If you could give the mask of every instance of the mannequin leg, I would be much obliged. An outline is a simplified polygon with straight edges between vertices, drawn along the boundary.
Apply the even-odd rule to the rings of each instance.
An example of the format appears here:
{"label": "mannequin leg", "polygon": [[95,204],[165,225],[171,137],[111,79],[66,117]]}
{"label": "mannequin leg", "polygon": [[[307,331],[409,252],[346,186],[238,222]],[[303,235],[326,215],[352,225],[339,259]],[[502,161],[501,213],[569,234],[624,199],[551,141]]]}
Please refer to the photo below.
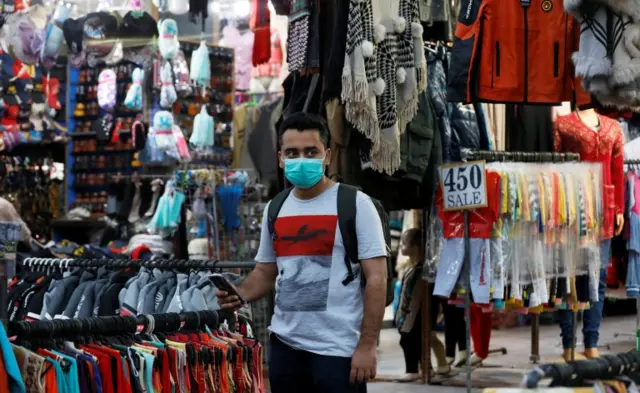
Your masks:
{"label": "mannequin leg", "polygon": [[562,344],[563,348],[563,358],[567,361],[571,361],[571,349],[573,345],[573,312],[571,308],[568,309],[560,310],[557,313],[558,320],[561,331]]}
{"label": "mannequin leg", "polygon": [[588,358],[599,357],[597,346],[599,338],[599,330],[603,312],[606,289],[607,277],[607,266],[609,262],[611,242],[611,240],[602,240],[600,249],[601,255],[601,266],[598,290],[598,302],[592,302],[590,309],[584,311],[583,333],[584,337],[585,354]]}

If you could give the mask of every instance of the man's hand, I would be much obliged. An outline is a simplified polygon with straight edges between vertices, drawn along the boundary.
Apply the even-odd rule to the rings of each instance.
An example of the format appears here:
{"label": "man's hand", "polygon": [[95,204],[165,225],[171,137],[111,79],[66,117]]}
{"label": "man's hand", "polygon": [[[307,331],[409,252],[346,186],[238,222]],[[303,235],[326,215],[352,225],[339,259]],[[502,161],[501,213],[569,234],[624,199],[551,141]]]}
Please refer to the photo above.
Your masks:
{"label": "man's hand", "polygon": [[363,346],[359,345],[356,349],[351,361],[350,384],[357,384],[364,383],[376,376],[377,366],[377,361],[376,346]]}
{"label": "man's hand", "polygon": [[[254,269],[249,274],[246,279],[236,285],[236,289],[245,301],[250,302],[260,299],[274,289],[275,280],[278,273],[277,264],[275,263],[258,263]],[[222,309],[227,310],[236,311],[242,307],[242,303],[238,296],[216,289],[216,294],[218,302]]]}
{"label": "man's hand", "polygon": [[235,311],[240,309],[243,305],[238,296],[231,294],[231,296],[228,292],[219,290],[216,289],[216,295],[218,299],[218,303],[222,309],[227,310]]}

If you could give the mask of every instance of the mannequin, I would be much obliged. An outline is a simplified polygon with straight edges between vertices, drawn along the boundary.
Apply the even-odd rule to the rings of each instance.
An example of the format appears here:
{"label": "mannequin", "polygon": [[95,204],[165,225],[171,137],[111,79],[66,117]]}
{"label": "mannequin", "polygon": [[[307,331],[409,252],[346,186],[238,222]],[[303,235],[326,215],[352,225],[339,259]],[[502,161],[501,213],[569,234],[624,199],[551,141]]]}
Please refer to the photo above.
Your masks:
{"label": "mannequin", "polygon": [[[623,136],[621,128],[615,120],[598,114],[592,109],[573,112],[564,116],[559,116],[554,122],[554,151],[579,153],[582,162],[598,162],[602,164],[602,205],[603,219],[600,244],[601,261],[600,280],[598,288],[598,302],[591,302],[591,307],[584,311],[583,331],[586,358],[600,357],[597,348],[598,336],[606,287],[607,266],[609,262],[611,238],[621,232],[624,225],[624,207]],[[559,310],[561,333],[564,351],[563,356],[565,360],[570,360],[573,346],[573,318],[571,310]]]}

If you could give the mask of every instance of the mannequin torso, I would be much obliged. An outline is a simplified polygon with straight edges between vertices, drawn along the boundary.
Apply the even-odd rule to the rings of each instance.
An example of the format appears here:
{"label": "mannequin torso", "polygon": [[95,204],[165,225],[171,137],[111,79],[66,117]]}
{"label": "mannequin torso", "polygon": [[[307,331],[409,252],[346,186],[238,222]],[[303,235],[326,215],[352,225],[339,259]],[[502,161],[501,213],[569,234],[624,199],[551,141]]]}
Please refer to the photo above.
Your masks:
{"label": "mannequin torso", "polygon": [[593,110],[585,110],[558,117],[554,122],[554,151],[559,152],[566,152],[579,153],[581,161],[602,163],[602,178],[603,188],[602,192],[603,212],[602,239],[611,239],[615,233],[621,231],[623,223],[624,195],[623,150],[623,138],[621,129],[617,121],[598,114]]}
{"label": "mannequin torso", "polygon": [[598,113],[593,109],[587,109],[580,111],[581,110],[575,111],[577,115],[583,123],[593,130],[597,132],[600,128],[600,119]]}

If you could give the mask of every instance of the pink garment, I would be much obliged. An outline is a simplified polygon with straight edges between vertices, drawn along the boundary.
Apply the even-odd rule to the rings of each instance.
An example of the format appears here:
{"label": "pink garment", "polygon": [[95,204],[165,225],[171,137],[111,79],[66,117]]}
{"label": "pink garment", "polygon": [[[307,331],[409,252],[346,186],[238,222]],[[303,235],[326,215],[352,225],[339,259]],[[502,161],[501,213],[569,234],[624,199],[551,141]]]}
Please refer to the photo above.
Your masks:
{"label": "pink garment", "polygon": [[254,32],[248,32],[241,35],[237,28],[232,26],[227,26],[222,30],[223,37],[220,44],[225,47],[234,48],[235,60],[235,86],[237,90],[249,90],[252,68],[252,61],[254,37]]}

